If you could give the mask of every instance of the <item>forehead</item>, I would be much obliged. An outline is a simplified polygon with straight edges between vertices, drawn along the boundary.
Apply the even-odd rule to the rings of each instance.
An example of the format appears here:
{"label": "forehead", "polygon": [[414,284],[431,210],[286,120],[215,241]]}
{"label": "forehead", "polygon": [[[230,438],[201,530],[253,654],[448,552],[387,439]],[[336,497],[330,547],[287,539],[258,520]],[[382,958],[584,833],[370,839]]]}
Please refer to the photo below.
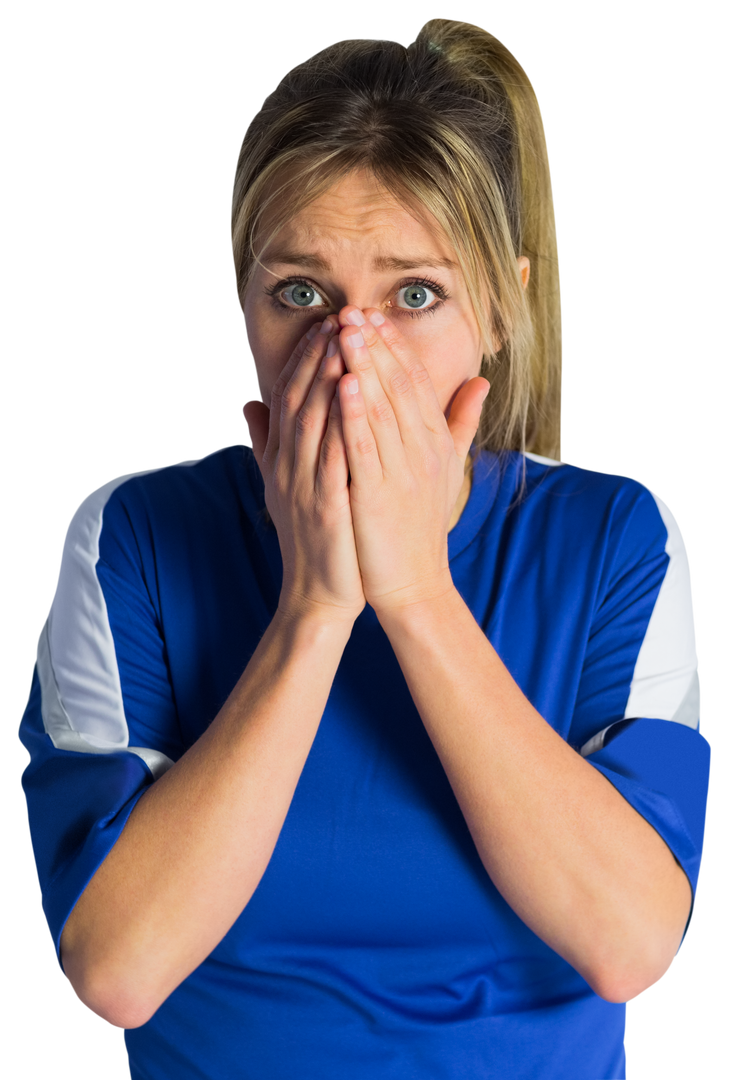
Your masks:
{"label": "forehead", "polygon": [[[301,258],[292,259],[292,255],[312,257],[323,263],[349,255],[359,258],[368,257],[383,266],[400,262],[416,265],[438,265],[457,268],[455,253],[431,214],[422,205],[413,203],[412,211],[366,172],[353,172],[335,183],[300,211],[287,218],[272,238],[265,254],[266,262],[302,262]],[[265,245],[266,221],[264,216],[263,231]]]}

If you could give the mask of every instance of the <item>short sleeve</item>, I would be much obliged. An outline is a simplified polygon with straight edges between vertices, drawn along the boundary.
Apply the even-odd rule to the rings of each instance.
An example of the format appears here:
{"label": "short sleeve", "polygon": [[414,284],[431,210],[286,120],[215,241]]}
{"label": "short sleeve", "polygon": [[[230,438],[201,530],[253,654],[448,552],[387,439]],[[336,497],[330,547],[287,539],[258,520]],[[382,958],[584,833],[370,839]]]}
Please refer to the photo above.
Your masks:
{"label": "short sleeve", "polygon": [[614,515],[614,533],[609,539],[604,578],[591,630],[569,740],[593,767],[599,770],[663,838],[687,876],[695,897],[701,858],[709,774],[710,747],[699,731],[699,692],[688,562],[680,532],[668,508],[648,491],[635,485],[621,513]]}
{"label": "short sleeve", "polygon": [[134,526],[118,500],[126,478],[120,478],[96,492],[84,502],[71,523],[65,543],[59,580],[50,615],[41,635],[30,696],[19,734],[31,757],[23,778],[31,833],[46,916],[58,951],[63,927],[78,898],[118,838],[137,800],[183,751],[158,616],[142,572]]}

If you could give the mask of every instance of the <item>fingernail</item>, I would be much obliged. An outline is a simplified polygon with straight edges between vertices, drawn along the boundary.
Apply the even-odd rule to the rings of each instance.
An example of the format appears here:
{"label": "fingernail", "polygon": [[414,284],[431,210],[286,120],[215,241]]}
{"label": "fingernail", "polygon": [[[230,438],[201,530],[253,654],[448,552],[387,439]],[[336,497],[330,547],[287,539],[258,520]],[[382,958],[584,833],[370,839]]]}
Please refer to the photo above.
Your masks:
{"label": "fingernail", "polygon": [[355,309],[348,314],[347,319],[350,324],[360,326],[364,324],[366,320],[362,312],[358,309]]}
{"label": "fingernail", "polygon": [[373,325],[378,326],[382,325],[386,321],[384,316],[379,312],[376,311],[370,315],[370,321]]}
{"label": "fingernail", "polygon": [[358,391],[358,380],[353,380],[348,383],[347,386],[348,393],[351,395],[355,395]]}
{"label": "fingernail", "polygon": [[359,348],[363,347],[364,343],[364,338],[361,333],[357,333],[348,337],[347,341],[351,346],[355,348]]}
{"label": "fingernail", "polygon": [[327,319],[322,324],[319,331],[322,335],[326,335],[330,333],[333,327],[333,325],[331,321]]}
{"label": "fingernail", "polygon": [[326,358],[332,357],[338,350],[339,344],[339,340],[338,336],[331,339],[328,345],[326,353]]}

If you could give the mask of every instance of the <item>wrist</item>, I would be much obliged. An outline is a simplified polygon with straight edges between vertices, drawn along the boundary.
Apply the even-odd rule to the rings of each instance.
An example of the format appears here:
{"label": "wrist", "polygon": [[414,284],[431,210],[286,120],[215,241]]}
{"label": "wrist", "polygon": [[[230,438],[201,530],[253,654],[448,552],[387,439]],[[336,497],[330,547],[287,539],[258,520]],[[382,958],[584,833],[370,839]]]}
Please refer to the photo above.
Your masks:
{"label": "wrist", "polygon": [[436,620],[447,616],[453,609],[454,604],[463,604],[463,600],[457,590],[449,572],[428,583],[419,582],[417,587],[401,590],[396,593],[377,599],[368,598],[384,630],[389,626],[398,626],[416,625],[420,622]]}
{"label": "wrist", "polygon": [[364,607],[364,602],[357,606],[323,602],[292,591],[282,590],[277,608],[276,617],[280,622],[290,624],[305,624],[313,628],[336,627],[350,632],[354,623]]}

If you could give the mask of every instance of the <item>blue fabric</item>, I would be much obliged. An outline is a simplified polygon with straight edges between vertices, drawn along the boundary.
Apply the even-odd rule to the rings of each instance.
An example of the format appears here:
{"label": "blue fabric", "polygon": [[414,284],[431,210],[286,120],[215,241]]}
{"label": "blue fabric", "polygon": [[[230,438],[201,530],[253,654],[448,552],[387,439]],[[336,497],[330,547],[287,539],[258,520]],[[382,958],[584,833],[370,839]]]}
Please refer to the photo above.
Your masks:
{"label": "blue fabric", "polygon": [[[250,903],[210,957],[173,993],[146,1025],[125,1034],[134,1080],[246,1078],[252,1080],[472,1079],[609,1080],[625,1076],[623,1005],[608,1003],[518,918],[496,890],[480,860],[438,756],[422,724],[387,638],[369,606],[356,622],[271,861]],[[635,664],[668,564],[665,527],[651,493],[631,480],[526,461],[526,489],[519,500],[523,457],[478,455],[470,499],[448,542],[454,584],[529,700],[562,737],[578,750],[597,732],[623,718]],[[117,487],[105,505],[97,568],[114,640],[131,745],[159,749],[174,761],[201,735],[230,693],[275,612],[282,579],[276,530],[265,521],[262,480],[249,449],[232,446],[192,466],[177,466],[134,478]],[[44,731],[36,682],[20,732],[32,758],[24,779],[46,913],[57,947],[67,915],[152,778],[141,759],[127,752],[86,754],[55,750]],[[617,727],[604,749],[588,758],[664,838],[696,889],[708,775],[708,746],[697,730],[650,717]]]}

